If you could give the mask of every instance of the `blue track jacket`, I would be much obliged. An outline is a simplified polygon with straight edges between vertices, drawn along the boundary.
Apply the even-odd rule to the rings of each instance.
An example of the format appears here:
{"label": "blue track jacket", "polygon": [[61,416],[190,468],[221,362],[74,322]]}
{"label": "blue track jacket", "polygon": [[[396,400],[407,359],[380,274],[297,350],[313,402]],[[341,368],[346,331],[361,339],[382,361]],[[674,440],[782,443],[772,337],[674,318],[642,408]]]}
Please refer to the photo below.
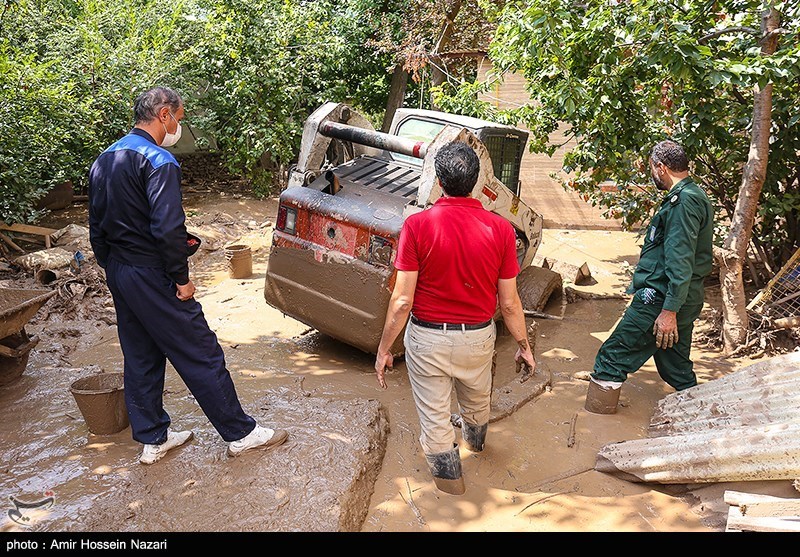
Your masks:
{"label": "blue track jacket", "polygon": [[162,268],[176,284],[184,285],[189,281],[187,237],[180,187],[181,173],[179,164],[171,153],[159,146],[147,132],[134,127],[130,133],[112,145],[97,158],[90,169],[89,182],[89,220],[91,245],[99,265],[104,268],[110,258],[132,266]]}

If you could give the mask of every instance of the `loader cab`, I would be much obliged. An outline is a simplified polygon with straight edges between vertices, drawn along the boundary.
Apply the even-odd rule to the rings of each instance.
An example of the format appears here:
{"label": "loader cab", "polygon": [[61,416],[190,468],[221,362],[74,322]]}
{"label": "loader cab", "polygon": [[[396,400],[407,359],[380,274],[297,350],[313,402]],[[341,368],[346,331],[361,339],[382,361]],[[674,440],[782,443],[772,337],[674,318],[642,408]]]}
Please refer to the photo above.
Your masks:
{"label": "loader cab", "polygon": [[[528,136],[527,132],[511,126],[505,126],[474,118],[421,109],[397,109],[389,133],[429,144],[446,125],[450,125],[467,128],[480,139],[487,149],[492,162],[495,177],[503,183],[516,197],[520,195],[521,183],[519,178],[521,162]],[[390,156],[395,160],[421,166],[422,160],[392,152]]]}

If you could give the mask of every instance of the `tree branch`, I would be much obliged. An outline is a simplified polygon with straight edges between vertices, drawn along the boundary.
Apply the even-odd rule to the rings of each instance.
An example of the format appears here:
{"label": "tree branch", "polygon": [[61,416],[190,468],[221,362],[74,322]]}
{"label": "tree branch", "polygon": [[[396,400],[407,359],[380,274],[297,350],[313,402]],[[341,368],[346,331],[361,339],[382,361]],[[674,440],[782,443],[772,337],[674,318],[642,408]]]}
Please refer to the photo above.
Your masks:
{"label": "tree branch", "polygon": [[738,89],[734,86],[732,88],[732,92],[734,96],[739,103],[744,105],[748,105],[749,104],[747,101]]}
{"label": "tree branch", "polygon": [[725,185],[725,176],[719,169],[716,159],[710,151],[706,147],[706,160],[701,154],[697,158],[704,163],[708,169],[711,175],[716,179],[707,186],[714,192],[721,203],[727,214],[728,218],[732,216],[734,209],[733,204],[727,195],[727,191]]}
{"label": "tree branch", "polygon": [[461,51],[452,51],[439,53],[435,54],[440,58],[483,58],[488,57],[488,52],[484,50],[463,50]]}
{"label": "tree branch", "polygon": [[789,32],[784,28],[780,27],[767,33],[759,40],[759,44],[762,44],[777,35]]}
{"label": "tree branch", "polygon": [[734,27],[730,27],[718,30],[701,37],[698,41],[699,44],[704,44],[708,41],[724,34],[731,33],[736,33],[743,32],[755,35],[761,34],[759,30],[754,28],[743,26],[736,26]]}

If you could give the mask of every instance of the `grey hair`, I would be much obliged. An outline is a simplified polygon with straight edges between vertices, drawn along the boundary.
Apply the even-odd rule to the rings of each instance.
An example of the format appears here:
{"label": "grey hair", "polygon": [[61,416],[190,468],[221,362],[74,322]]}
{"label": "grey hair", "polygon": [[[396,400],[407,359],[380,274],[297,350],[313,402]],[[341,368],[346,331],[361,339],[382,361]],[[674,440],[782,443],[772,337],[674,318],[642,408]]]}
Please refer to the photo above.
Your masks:
{"label": "grey hair", "polygon": [[466,197],[471,193],[477,181],[480,168],[480,161],[474,150],[465,143],[460,141],[454,141],[442,147],[436,154],[434,160],[435,171],[443,190],[448,196],[457,197]]}
{"label": "grey hair", "polygon": [[182,99],[178,93],[172,89],[165,87],[155,87],[139,94],[134,102],[134,116],[136,124],[150,122],[157,118],[159,110],[164,106],[168,106],[173,113],[179,110],[182,103]]}
{"label": "grey hair", "polygon": [[671,140],[665,140],[656,144],[652,149],[650,157],[653,163],[661,163],[674,172],[682,172],[688,170],[688,159],[682,146],[676,142]]}

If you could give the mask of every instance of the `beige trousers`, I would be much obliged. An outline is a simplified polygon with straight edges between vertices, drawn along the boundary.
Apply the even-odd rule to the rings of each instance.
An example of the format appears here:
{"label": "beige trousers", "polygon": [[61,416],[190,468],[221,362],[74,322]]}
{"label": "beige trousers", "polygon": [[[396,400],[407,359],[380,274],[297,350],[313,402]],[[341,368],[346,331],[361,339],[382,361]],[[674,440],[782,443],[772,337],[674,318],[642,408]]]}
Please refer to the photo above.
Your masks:
{"label": "beige trousers", "polygon": [[404,341],[406,352],[405,359],[413,396],[420,422],[421,433],[419,440],[425,454],[436,454],[452,450],[455,442],[455,432],[450,421],[453,387],[455,387],[456,399],[463,421],[475,425],[483,425],[489,422],[492,380],[491,371],[493,354],[496,338],[496,329],[494,324],[478,330],[450,330],[446,331],[421,327],[409,321],[405,331]]}

